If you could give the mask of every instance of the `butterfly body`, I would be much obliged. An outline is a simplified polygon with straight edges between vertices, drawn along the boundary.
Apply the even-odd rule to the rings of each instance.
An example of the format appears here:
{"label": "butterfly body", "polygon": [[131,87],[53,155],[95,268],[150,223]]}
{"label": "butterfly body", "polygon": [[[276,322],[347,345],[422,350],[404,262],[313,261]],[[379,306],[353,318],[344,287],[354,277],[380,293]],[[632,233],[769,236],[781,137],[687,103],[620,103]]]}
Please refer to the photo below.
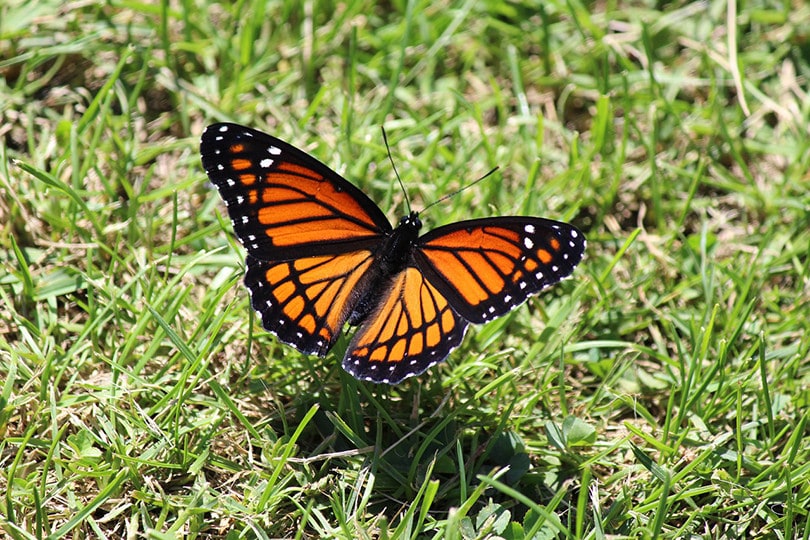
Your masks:
{"label": "butterfly body", "polygon": [[461,342],[469,323],[484,323],[501,316],[540,291],[570,275],[582,257],[586,239],[573,225],[542,218],[521,216],[484,218],[448,224],[418,236],[423,224],[416,212],[409,213],[394,229],[380,209],[356,187],[308,154],[267,134],[237,124],[213,124],[203,133],[201,147],[203,166],[225,202],[236,233],[247,251],[245,283],[251,294],[251,305],[261,317],[263,326],[282,341],[306,353],[323,356],[332,348],[346,323],[359,327],[347,348],[342,367],[359,379],[392,384],[422,372],[444,359]]}
{"label": "butterfly body", "polygon": [[351,326],[356,326],[363,322],[379,301],[379,290],[385,290],[392,278],[404,270],[406,266],[413,265],[413,258],[412,251],[417,240],[422,224],[416,212],[413,212],[402,218],[398,226],[385,236],[374,253],[375,263],[370,270],[372,274],[370,282],[366,289],[365,294],[359,299],[347,321]]}

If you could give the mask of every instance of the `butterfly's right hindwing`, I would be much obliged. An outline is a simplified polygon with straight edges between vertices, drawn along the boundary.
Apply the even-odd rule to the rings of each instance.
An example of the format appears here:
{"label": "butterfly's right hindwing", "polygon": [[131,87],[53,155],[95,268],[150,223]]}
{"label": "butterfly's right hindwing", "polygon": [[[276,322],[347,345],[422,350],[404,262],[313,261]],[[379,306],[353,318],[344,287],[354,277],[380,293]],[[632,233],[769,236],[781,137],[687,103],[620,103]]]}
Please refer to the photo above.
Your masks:
{"label": "butterfly's right hindwing", "polygon": [[348,348],[343,363],[344,369],[357,378],[379,383],[397,384],[407,377],[418,375],[442,360],[461,343],[468,324],[452,307],[444,296],[414,267],[408,267],[394,277],[385,291],[380,291],[379,303],[356,332]]}

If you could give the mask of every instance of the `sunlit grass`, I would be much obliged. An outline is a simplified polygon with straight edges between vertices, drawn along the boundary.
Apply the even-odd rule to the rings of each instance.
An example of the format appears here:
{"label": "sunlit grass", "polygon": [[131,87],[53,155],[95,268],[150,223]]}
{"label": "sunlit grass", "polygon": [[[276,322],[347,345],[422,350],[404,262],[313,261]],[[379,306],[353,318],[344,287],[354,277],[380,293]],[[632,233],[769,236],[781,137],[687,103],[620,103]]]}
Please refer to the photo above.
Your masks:
{"label": "sunlit grass", "polygon": [[[0,525],[9,537],[129,537],[540,538],[807,538],[810,354],[808,119],[805,42],[810,10],[737,3],[735,32],[727,32],[727,3],[668,4],[664,12],[625,4],[461,2],[330,3],[254,2],[226,4],[4,4],[0,9],[0,247]],[[339,368],[348,335],[323,359],[303,356],[260,330],[241,283],[243,256],[221,203],[198,162],[198,141],[205,124],[234,120],[271,133],[309,152],[360,186],[394,220],[408,210],[382,142],[383,125],[410,202],[416,210],[500,167],[498,173],[422,214],[427,229],[470,217],[529,213],[574,222],[589,237],[587,256],[571,278],[490,325],[474,328],[446,362],[394,388],[357,382]]]}

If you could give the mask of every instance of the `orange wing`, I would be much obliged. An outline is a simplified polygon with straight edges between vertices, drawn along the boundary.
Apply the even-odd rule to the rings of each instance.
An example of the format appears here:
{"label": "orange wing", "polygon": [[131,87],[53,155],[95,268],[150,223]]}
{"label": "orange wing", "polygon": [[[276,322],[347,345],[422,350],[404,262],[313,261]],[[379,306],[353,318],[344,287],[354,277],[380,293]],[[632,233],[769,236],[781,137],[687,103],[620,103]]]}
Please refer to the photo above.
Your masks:
{"label": "orange wing", "polygon": [[350,314],[370,286],[375,251],[392,228],[382,212],[365,194],[315,158],[276,138],[256,130],[234,124],[213,124],[206,129],[201,139],[201,152],[204,168],[225,202],[236,234],[247,250],[245,283],[251,294],[251,304],[261,317],[264,328],[302,352],[323,355],[331,348]]}
{"label": "orange wing", "polygon": [[347,254],[319,256],[275,263],[258,260],[248,255],[245,282],[251,294],[251,304],[261,317],[263,326],[278,337],[280,341],[292,345],[302,352],[324,356],[333,345],[345,323],[357,299],[357,291],[367,288],[368,271],[373,262],[372,252],[368,251],[358,251]]}
{"label": "orange wing", "polygon": [[443,359],[460,344],[468,324],[453,308],[445,297],[415,267],[408,267],[394,278],[387,290],[383,292],[379,304],[357,331],[350,344],[343,362],[344,369],[357,378],[380,383],[396,384],[408,377],[420,374]]}
{"label": "orange wing", "polygon": [[582,258],[586,245],[585,237],[577,228],[569,224],[541,218],[516,216],[512,217],[496,217],[460,222],[438,228],[421,237],[414,253],[415,264],[461,316],[473,323],[484,323],[502,315],[524,302],[531,296],[569,276]]}
{"label": "orange wing", "polygon": [[541,218],[525,217],[496,217],[451,224],[432,231],[421,237],[413,250],[411,264],[394,277],[377,306],[354,336],[343,362],[343,368],[359,379],[395,384],[408,377],[420,374],[445,358],[461,341],[468,324],[486,322],[504,314],[547,287],[567,277],[582,258],[586,244],[584,236],[572,225]]}
{"label": "orange wing", "polygon": [[356,249],[365,249],[377,244],[384,235],[390,233],[392,227],[378,206],[356,187],[314,158],[281,140],[256,130],[234,124],[213,124],[206,129],[200,142],[203,166],[225,202],[236,233],[250,255],[263,261],[279,261],[324,254],[344,253]]}

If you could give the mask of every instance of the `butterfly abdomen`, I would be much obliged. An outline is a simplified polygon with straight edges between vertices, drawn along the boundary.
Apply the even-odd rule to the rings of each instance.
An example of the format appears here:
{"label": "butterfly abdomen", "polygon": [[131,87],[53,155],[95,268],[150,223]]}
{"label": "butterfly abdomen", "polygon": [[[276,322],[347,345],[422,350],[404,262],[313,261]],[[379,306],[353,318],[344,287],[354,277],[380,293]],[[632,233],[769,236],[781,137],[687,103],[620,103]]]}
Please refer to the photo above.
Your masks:
{"label": "butterfly abdomen", "polygon": [[363,322],[376,307],[384,293],[389,289],[392,278],[400,273],[408,266],[413,264],[412,252],[422,224],[416,212],[412,212],[407,216],[403,217],[396,229],[390,232],[375,254],[375,263],[370,272],[368,285],[364,289],[363,294],[353,309],[348,320],[348,324],[356,326]]}

